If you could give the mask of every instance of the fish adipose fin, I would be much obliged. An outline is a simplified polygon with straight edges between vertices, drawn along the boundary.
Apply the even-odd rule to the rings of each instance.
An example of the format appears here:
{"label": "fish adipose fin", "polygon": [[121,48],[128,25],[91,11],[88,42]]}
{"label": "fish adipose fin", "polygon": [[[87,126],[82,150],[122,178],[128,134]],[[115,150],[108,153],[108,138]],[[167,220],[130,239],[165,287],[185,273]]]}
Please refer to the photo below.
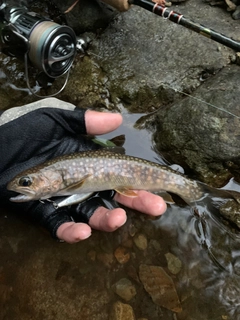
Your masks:
{"label": "fish adipose fin", "polygon": [[125,196],[132,197],[137,197],[138,195],[137,193],[129,188],[125,187],[125,188],[123,187],[121,188],[115,189],[116,192]]}
{"label": "fish adipose fin", "polygon": [[88,174],[85,176],[79,181],[70,185],[62,190],[61,189],[61,193],[62,191],[73,192],[81,188],[86,180],[88,178],[92,175],[90,174]]}

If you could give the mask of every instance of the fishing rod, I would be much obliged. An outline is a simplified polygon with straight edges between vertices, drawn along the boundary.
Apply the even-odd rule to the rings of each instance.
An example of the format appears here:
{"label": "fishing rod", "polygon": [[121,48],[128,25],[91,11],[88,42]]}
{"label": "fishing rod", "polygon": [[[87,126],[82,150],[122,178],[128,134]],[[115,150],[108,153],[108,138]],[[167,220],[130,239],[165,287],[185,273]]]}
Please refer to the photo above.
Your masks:
{"label": "fishing rod", "polygon": [[155,14],[187,28],[204,36],[224,45],[240,53],[240,42],[234,40],[222,34],[204,26],[184,17],[183,15],[172,10],[166,7],[161,6],[153,1],[145,0],[101,0],[104,2],[109,4],[114,7],[120,11],[127,11],[131,5],[137,5],[151,12],[155,13]]}
{"label": "fishing rod", "polygon": [[[122,12],[130,9],[132,4],[137,5],[162,17],[169,20],[182,25],[192,30],[205,36],[237,51],[240,51],[240,43],[226,36],[204,26],[196,23],[183,17],[183,15],[168,9],[153,2],[145,0],[101,0],[104,2],[117,9],[117,10]],[[240,117],[225,109],[214,105],[199,98],[198,98],[179,90],[175,89],[174,90],[191,98],[208,105],[230,115],[236,118],[240,119]],[[173,89],[171,86],[166,83],[164,85],[171,89]]]}
{"label": "fishing rod", "polygon": [[139,6],[160,16],[185,27],[204,36],[222,44],[236,51],[240,51],[240,43],[224,35],[202,25],[194,22],[191,20],[184,17],[183,15],[163,6],[159,5],[156,3],[145,0],[129,0],[128,2]]}

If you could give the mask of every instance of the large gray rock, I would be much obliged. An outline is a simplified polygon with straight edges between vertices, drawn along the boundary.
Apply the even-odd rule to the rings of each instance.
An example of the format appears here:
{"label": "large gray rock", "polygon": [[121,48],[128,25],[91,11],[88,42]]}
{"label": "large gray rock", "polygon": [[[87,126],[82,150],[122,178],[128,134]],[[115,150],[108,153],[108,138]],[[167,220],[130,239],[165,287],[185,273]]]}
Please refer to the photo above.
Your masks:
{"label": "large gray rock", "polygon": [[240,109],[239,105],[240,97],[239,77],[240,67],[232,65],[223,69],[213,77],[209,79],[200,87],[194,92],[193,97],[186,97],[179,102],[165,108],[159,109],[156,119],[156,131],[154,135],[157,149],[161,151],[171,161],[176,161],[186,167],[193,169],[201,179],[209,183],[221,186],[232,173],[238,174],[240,166]]}

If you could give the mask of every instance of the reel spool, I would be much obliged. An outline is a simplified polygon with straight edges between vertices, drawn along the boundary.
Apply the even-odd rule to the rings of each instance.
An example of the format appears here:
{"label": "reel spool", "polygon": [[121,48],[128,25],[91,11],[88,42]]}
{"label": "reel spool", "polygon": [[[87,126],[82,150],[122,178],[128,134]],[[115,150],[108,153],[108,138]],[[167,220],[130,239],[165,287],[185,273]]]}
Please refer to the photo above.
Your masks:
{"label": "reel spool", "polygon": [[[60,25],[52,21],[33,12],[28,12],[27,8],[15,8],[11,8],[6,10],[4,18],[7,23],[2,29],[1,38],[3,54],[24,58],[25,62],[25,70],[27,83],[30,90],[33,94],[33,90],[29,87],[28,70],[28,63],[29,63],[44,73],[53,82],[55,78],[57,78],[69,72],[74,60],[76,52],[76,46],[77,40],[74,31],[69,27],[64,25]],[[65,83],[59,92],[62,91],[66,84],[68,78],[68,74]]]}

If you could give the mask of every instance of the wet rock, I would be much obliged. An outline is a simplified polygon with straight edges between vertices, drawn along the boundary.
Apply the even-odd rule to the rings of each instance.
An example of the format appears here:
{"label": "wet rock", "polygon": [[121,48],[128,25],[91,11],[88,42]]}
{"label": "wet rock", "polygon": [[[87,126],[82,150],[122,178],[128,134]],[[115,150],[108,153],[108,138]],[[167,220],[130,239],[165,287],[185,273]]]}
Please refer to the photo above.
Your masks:
{"label": "wet rock", "polygon": [[239,154],[240,142],[239,138],[240,132],[240,115],[238,106],[238,102],[240,98],[240,89],[238,83],[240,67],[234,66],[230,66],[223,69],[212,78],[207,79],[193,94],[194,98],[188,97],[177,103],[167,108],[160,109],[156,118],[156,132],[154,136],[157,149],[162,152],[169,161],[178,163],[187,169],[191,168],[197,175],[199,179],[215,186],[223,186],[233,174],[237,177],[240,165],[240,158]]}
{"label": "wet rock", "polygon": [[239,215],[240,209],[239,203],[236,200],[232,199],[230,200],[229,200],[221,206],[219,210],[222,215],[226,218],[234,223],[240,228],[240,213]]}
{"label": "wet rock", "polygon": [[85,32],[85,31],[94,30],[101,28],[105,28],[116,14],[116,11],[112,8],[106,5],[99,1],[90,1],[86,0],[76,1],[69,0],[65,1],[59,1],[53,0],[52,3],[56,8],[56,14],[58,9],[65,19],[68,25],[74,29],[77,34]]}
{"label": "wet rock", "polygon": [[135,287],[130,280],[126,278],[122,278],[116,283],[112,286],[113,291],[124,300],[126,301],[130,301],[136,294],[137,293]]}
{"label": "wet rock", "polygon": [[161,243],[160,245],[159,241],[152,239],[149,241],[149,247],[158,252],[160,252],[162,248],[161,247]]}
{"label": "wet rock", "polygon": [[135,282],[140,283],[140,282],[137,270],[133,265],[129,265],[126,270],[128,277],[129,277],[135,281]]}
{"label": "wet rock", "polygon": [[137,232],[138,229],[136,225],[132,223],[130,224],[128,229],[130,230],[128,231],[130,236],[133,237],[134,237]]}
{"label": "wet rock", "polygon": [[110,268],[113,264],[114,262],[114,258],[113,254],[109,253],[98,253],[97,256],[98,261],[101,261],[105,266]]}
{"label": "wet rock", "polygon": [[173,282],[169,275],[165,272],[163,268],[156,266],[150,266],[141,264],[139,268],[139,275],[140,279],[143,284],[145,289],[150,295],[154,303],[175,312],[181,312],[182,308],[179,299]]}
{"label": "wet rock", "polygon": [[130,249],[131,248],[133,247],[133,243],[132,239],[129,238],[124,241],[122,243],[123,246]]}
{"label": "wet rock", "polygon": [[134,242],[138,249],[142,250],[146,250],[148,245],[148,242],[146,236],[143,234],[137,234],[136,236],[135,234],[133,241],[134,239]]}
{"label": "wet rock", "polygon": [[165,253],[165,258],[166,256],[169,271],[173,274],[177,274],[181,271],[182,267],[182,263],[180,259],[171,253],[170,252],[166,254]]}
{"label": "wet rock", "polygon": [[109,319],[110,320],[135,320],[135,317],[134,312],[131,306],[118,301],[119,302],[114,303],[114,305],[113,305]]}
{"label": "wet rock", "polygon": [[[174,101],[178,95],[174,90],[192,91],[201,84],[199,75],[206,67],[216,69],[225,66],[229,61],[229,54],[228,49],[224,48],[220,51],[214,51],[218,49],[214,43],[197,35],[189,37],[189,31],[183,28],[176,27],[173,23],[167,22],[150,14],[134,5],[128,12],[118,15],[112,24],[97,38],[94,33],[88,53],[93,63],[99,66],[100,73],[96,74],[93,70],[85,68],[86,59],[80,62],[78,68],[79,72],[72,72],[68,85],[61,96],[74,103],[73,97],[78,97],[77,102],[81,101],[97,106],[109,107],[109,100],[115,109],[119,104],[123,104],[135,112],[151,112],[162,106]],[[96,82],[94,77],[107,79],[104,84],[95,87],[99,94],[92,95],[91,85]],[[217,16],[215,20],[216,27],[228,28],[228,23],[223,18]],[[105,91],[110,93],[106,103],[101,97],[100,91]],[[191,14],[195,14],[195,9],[189,2],[185,9]],[[208,8],[203,13],[210,19],[214,11]],[[164,48],[169,47],[171,51],[171,59],[169,59],[169,50],[161,49],[164,42]],[[182,43],[188,36],[188,42],[184,42],[184,47]],[[77,17],[85,17],[80,12]],[[87,82],[90,90],[85,90],[86,86]],[[161,70],[161,78],[159,73],[155,70]],[[171,66],[173,60],[176,67]],[[74,85],[75,81],[78,85]]]}
{"label": "wet rock", "polygon": [[236,20],[240,19],[240,5],[238,5],[232,15],[232,18]]}
{"label": "wet rock", "polygon": [[130,254],[127,248],[121,247],[121,246],[119,247],[115,250],[114,255],[117,260],[120,264],[124,264],[128,262],[130,258]]}
{"label": "wet rock", "polygon": [[[199,75],[207,68],[216,70],[229,64],[230,49],[223,46],[218,50],[219,46],[215,42],[200,36],[185,28],[177,26],[171,22],[156,16],[136,6],[124,13],[117,16],[106,30],[96,36],[97,23],[93,22],[99,17],[98,10],[103,6],[101,2],[84,0],[78,2],[67,14],[72,15],[68,20],[82,30],[94,29],[91,39],[91,45],[87,52],[88,58],[81,59],[77,54],[71,73],[68,84],[63,92],[58,97],[78,105],[119,110],[119,105],[127,106],[132,112],[151,112],[167,104],[175,101],[181,94],[174,91],[191,92],[201,84]],[[187,15],[199,19],[198,11],[202,13],[206,21],[210,21],[215,13],[215,9],[202,3],[197,3],[198,9],[197,11],[195,1],[180,4]],[[228,21],[222,11],[215,15],[214,25],[216,29],[224,30],[229,37],[236,35],[235,31],[234,20]],[[26,103],[26,95],[21,89],[16,100],[12,101],[13,93],[9,95],[10,101],[7,108],[21,101],[21,105]],[[69,9],[75,2],[71,1],[58,1],[53,1],[63,12]],[[1,67],[6,69],[6,73],[12,73],[11,82],[16,82],[15,72],[11,71],[10,66],[6,68],[3,63]],[[109,22],[108,16],[104,12],[102,22]],[[58,92],[53,88],[53,92],[49,90],[48,94]],[[84,20],[82,27],[78,26]],[[20,71],[24,72],[24,66]],[[53,87],[60,81],[55,82]],[[45,95],[46,91],[40,93]]]}

